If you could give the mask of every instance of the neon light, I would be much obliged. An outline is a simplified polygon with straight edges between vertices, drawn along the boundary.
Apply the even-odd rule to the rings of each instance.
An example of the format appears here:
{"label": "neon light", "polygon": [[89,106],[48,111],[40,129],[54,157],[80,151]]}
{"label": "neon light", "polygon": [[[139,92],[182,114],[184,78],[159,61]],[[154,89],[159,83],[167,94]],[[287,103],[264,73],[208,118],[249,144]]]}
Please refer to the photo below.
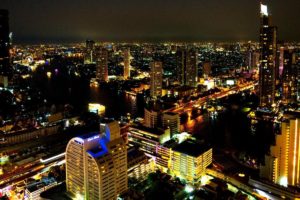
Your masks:
{"label": "neon light", "polygon": [[96,135],[87,139],[88,142],[99,138],[101,136],[98,135]]}

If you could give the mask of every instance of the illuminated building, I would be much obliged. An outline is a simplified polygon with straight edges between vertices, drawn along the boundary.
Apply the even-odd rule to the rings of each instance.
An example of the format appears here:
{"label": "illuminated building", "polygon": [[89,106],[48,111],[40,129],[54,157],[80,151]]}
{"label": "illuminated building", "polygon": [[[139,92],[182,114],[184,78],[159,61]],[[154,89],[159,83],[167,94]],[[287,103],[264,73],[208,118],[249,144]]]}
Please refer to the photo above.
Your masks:
{"label": "illuminated building", "polygon": [[170,131],[171,137],[179,133],[180,123],[180,118],[178,113],[170,112],[165,112],[167,113],[163,113],[162,119],[163,125],[163,127],[168,128],[170,128]]}
{"label": "illuminated building", "polygon": [[118,122],[114,121],[102,126],[101,130],[105,130],[104,134],[94,133],[89,134],[79,137],[74,138],[68,142],[66,150],[66,177],[67,191],[77,197],[92,200],[116,199],[117,195],[127,190],[128,183],[127,180],[127,152],[125,143],[120,135],[120,129]]}
{"label": "illuminated building", "polygon": [[260,53],[251,49],[250,49],[247,54],[246,61],[246,66],[248,70],[257,68],[259,66],[260,58]]}
{"label": "illuminated building", "polygon": [[281,134],[276,136],[276,141],[275,146],[271,146],[270,154],[265,156],[265,165],[262,166],[260,172],[262,177],[266,178],[275,183],[285,186],[291,185],[296,186],[300,184],[300,122],[300,112],[288,112],[283,115],[284,120],[282,121],[281,128]]}
{"label": "illuminated building", "polygon": [[9,69],[10,56],[9,55],[9,14],[7,10],[0,9],[0,74],[8,75],[6,74],[8,74],[10,70]]}
{"label": "illuminated building", "polygon": [[156,98],[161,96],[162,94],[162,79],[163,71],[162,62],[154,61],[156,62],[151,62],[150,65],[151,70],[150,75],[150,93],[151,97]]}
{"label": "illuminated building", "polygon": [[25,192],[24,199],[27,200],[36,200],[41,199],[40,194],[48,189],[49,189],[57,185],[57,183],[54,178],[45,178],[38,182],[35,182],[31,184],[26,187]]}
{"label": "illuminated building", "polygon": [[193,87],[197,87],[198,77],[197,57],[197,53],[196,51],[192,49],[186,50],[181,49],[177,51],[176,56],[177,74],[178,78],[177,78],[181,85]]}
{"label": "illuminated building", "polygon": [[260,27],[260,54],[259,80],[259,86],[260,106],[271,106],[274,102],[275,93],[276,71],[276,66],[277,44],[277,28],[273,26],[270,26],[270,19],[267,6],[261,3],[261,14],[260,18],[261,22]]}
{"label": "illuminated building", "polygon": [[177,176],[185,179],[190,182],[194,182],[199,180],[201,176],[205,173],[206,167],[212,163],[212,148],[209,147],[197,141],[189,139],[179,144],[172,149],[171,157],[171,171]]}
{"label": "illuminated building", "polygon": [[139,147],[140,150],[144,152],[149,156],[155,156],[156,154],[156,150],[158,145],[170,140],[170,129],[166,129],[150,128],[142,126],[132,126],[129,128],[128,139],[129,143]]}
{"label": "illuminated building", "polygon": [[129,78],[130,76],[130,51],[129,49],[125,49],[123,53],[124,55],[124,73],[123,75],[125,80]]}
{"label": "illuminated building", "polygon": [[283,65],[282,84],[282,99],[283,103],[292,103],[297,101],[297,84],[298,72],[297,67],[295,64],[295,55],[292,49],[285,49],[283,52]]}
{"label": "illuminated building", "polygon": [[138,179],[136,180],[142,181],[146,179],[149,173],[154,172],[155,168],[155,164],[153,158],[150,158],[145,155],[144,152],[141,151],[133,147],[128,149],[127,157],[128,159],[128,177]]}
{"label": "illuminated building", "polygon": [[97,114],[101,116],[103,116],[105,113],[105,106],[102,105],[97,103],[90,103],[89,102],[88,107],[89,112],[92,112]]}
{"label": "illuminated building", "polygon": [[86,40],[86,46],[85,59],[85,63],[89,64],[94,62],[94,60],[95,42],[92,40]]}
{"label": "illuminated building", "polygon": [[108,50],[104,48],[100,48],[97,53],[97,62],[96,77],[99,81],[104,82],[108,82]]}
{"label": "illuminated building", "polygon": [[157,110],[144,108],[144,126],[151,128],[157,127],[158,126],[159,114],[160,112]]}

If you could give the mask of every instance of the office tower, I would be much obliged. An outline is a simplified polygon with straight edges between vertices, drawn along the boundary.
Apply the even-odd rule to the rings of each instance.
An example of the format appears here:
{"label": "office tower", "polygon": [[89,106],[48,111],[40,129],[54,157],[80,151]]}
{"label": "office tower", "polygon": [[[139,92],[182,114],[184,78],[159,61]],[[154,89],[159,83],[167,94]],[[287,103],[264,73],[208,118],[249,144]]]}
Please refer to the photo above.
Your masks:
{"label": "office tower", "polygon": [[9,49],[9,14],[7,10],[0,9],[0,74],[5,75],[6,75],[10,72],[10,68]]}
{"label": "office tower", "polygon": [[185,50],[187,49],[181,49],[177,51],[176,56],[177,74],[178,78],[177,78],[181,85],[189,86],[191,87],[195,87],[197,86],[198,78],[197,56],[197,52],[195,50],[191,49]]}
{"label": "office tower", "polygon": [[180,132],[180,118],[178,113],[170,112],[165,112],[167,113],[163,113],[162,119],[163,125],[163,127],[168,128],[170,128],[170,132],[171,136],[172,137]]}
{"label": "office tower", "polygon": [[283,103],[293,103],[297,101],[297,84],[298,72],[297,67],[295,64],[296,60],[295,55],[292,49],[285,49],[283,52],[283,64],[282,83],[282,99]]}
{"label": "office tower", "polygon": [[158,126],[159,118],[159,114],[160,114],[158,110],[151,109],[145,108],[144,109],[144,124],[145,126],[150,128],[154,128]]}
{"label": "office tower", "polygon": [[295,186],[300,184],[300,129],[300,112],[288,112],[284,114],[282,123],[281,124],[281,134],[276,136],[276,143],[273,147],[271,145],[270,154],[265,156],[265,165],[261,167],[261,176],[281,185],[286,186],[290,185]]}
{"label": "office tower", "polygon": [[187,51],[186,63],[185,76],[185,85],[192,87],[196,87],[198,82],[198,74],[197,57],[197,53],[195,50],[191,49]]}
{"label": "office tower", "polygon": [[67,191],[79,199],[98,200],[104,200],[117,199],[117,195],[127,190],[128,183],[127,180],[127,152],[125,143],[121,137],[118,122],[114,121],[101,126],[103,126],[104,133],[101,134],[97,133],[93,133],[71,139],[68,144],[66,150],[66,179]]}
{"label": "office tower", "polygon": [[104,48],[100,48],[97,53],[97,62],[96,77],[99,81],[104,82],[108,82],[108,50]]}
{"label": "office tower", "polygon": [[130,51],[129,49],[125,49],[123,53],[124,55],[124,73],[123,75],[125,80],[129,78],[130,76]]}
{"label": "office tower", "polygon": [[162,62],[155,61],[150,63],[151,72],[150,73],[150,93],[151,97],[156,98],[161,96],[162,94],[162,79],[163,71]]}
{"label": "office tower", "polygon": [[261,14],[260,18],[261,22],[260,27],[260,51],[261,55],[260,59],[259,76],[259,86],[260,106],[270,106],[274,103],[275,91],[276,62],[277,46],[277,28],[273,26],[270,26],[270,19],[267,6],[261,3]]}
{"label": "office tower", "polygon": [[203,73],[203,77],[205,78],[208,78],[211,74],[211,62],[207,61],[206,60],[203,64],[203,71],[202,69]]}
{"label": "office tower", "polygon": [[85,59],[85,63],[89,64],[94,62],[95,46],[95,42],[92,40],[86,40],[86,46]]}

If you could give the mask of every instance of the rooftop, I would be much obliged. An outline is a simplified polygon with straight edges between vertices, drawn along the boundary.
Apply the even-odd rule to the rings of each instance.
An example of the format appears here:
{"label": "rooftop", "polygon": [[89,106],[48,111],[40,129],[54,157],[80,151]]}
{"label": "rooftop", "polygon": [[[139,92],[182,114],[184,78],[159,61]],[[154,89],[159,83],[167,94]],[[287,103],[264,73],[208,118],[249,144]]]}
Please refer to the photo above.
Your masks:
{"label": "rooftop", "polygon": [[92,137],[98,135],[100,136],[99,132],[91,132],[93,133],[88,133],[80,136],[78,137],[84,140]]}
{"label": "rooftop", "polygon": [[56,183],[56,180],[53,178],[43,178],[41,181],[37,182],[34,183],[28,186],[27,185],[27,190],[31,192],[33,192],[43,187],[47,186],[51,184]]}
{"label": "rooftop", "polygon": [[189,139],[179,144],[173,148],[173,152],[174,151],[186,154],[190,156],[197,157],[199,156],[210,149],[211,147],[203,142],[195,140]]}

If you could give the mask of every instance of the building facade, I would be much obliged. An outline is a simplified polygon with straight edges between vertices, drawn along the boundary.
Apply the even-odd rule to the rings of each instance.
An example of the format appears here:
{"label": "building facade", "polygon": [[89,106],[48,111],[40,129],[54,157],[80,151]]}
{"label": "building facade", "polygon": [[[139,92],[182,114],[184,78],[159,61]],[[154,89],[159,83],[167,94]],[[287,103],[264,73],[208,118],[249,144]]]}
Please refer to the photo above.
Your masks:
{"label": "building facade", "polygon": [[66,150],[66,179],[67,191],[76,197],[92,200],[116,199],[118,195],[127,190],[128,185],[127,178],[127,154],[126,145],[120,135],[120,129],[117,121],[106,124],[104,128],[105,132],[101,134],[97,133],[88,134],[81,137],[76,137],[69,141]]}
{"label": "building facade", "polygon": [[273,147],[271,145],[270,154],[265,156],[265,164],[261,168],[261,176],[268,179],[273,182],[285,186],[291,185],[294,186],[299,186],[300,182],[300,120],[300,112],[289,112],[284,114],[284,119],[281,125],[281,134],[276,136],[276,143]]}
{"label": "building facade", "polygon": [[205,172],[206,168],[212,163],[212,148],[204,146],[203,144],[200,144],[193,140],[189,139],[176,146],[172,150],[171,157],[171,170],[177,177],[181,177],[190,182],[194,182],[198,181]]}

